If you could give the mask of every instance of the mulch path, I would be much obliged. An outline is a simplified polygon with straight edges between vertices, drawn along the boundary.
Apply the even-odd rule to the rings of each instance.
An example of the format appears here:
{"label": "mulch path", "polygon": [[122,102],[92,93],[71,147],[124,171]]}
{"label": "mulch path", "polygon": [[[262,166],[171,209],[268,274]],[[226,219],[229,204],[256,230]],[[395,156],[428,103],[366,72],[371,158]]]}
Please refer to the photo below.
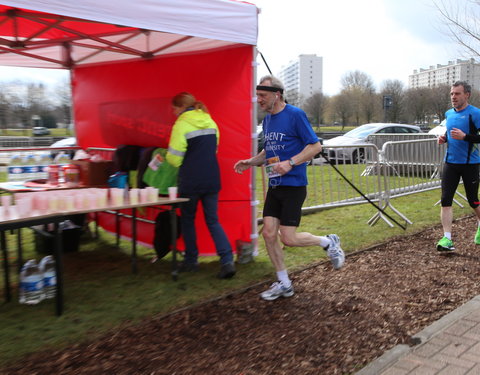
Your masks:
{"label": "mulch path", "polygon": [[480,261],[480,247],[473,244],[476,221],[472,216],[453,223],[457,254],[443,255],[435,251],[435,244],[443,233],[439,226],[411,236],[403,236],[369,249],[349,255],[345,267],[335,272],[329,263],[322,263],[292,275],[296,293],[293,297],[269,302],[261,300],[258,295],[269,285],[257,285],[246,290],[162,317],[155,317],[138,325],[113,332],[102,339],[53,352],[37,353],[24,359],[16,366],[0,371],[4,374],[117,374],[245,375],[288,374],[352,374],[397,344],[410,342],[411,336],[479,294]]}

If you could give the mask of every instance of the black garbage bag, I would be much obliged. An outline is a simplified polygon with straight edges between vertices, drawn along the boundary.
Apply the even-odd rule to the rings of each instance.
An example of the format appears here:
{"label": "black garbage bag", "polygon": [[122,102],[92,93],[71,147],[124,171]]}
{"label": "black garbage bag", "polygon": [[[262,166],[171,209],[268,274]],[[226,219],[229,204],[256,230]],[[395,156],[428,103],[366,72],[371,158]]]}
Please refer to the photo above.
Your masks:
{"label": "black garbage bag", "polygon": [[[158,258],[159,259],[163,258],[171,249],[171,218],[170,211],[161,211],[157,216],[155,222],[154,247]],[[181,233],[180,217],[176,214],[177,222],[177,239],[180,237]]]}

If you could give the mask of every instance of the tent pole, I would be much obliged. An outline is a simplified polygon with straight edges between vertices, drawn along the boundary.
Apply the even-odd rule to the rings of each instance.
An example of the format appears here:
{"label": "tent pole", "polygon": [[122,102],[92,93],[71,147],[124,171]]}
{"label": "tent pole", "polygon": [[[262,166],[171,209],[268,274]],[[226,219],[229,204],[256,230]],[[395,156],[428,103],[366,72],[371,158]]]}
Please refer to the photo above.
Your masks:
{"label": "tent pole", "polygon": [[[257,61],[256,63],[257,50],[254,45],[252,48],[252,97],[251,95],[252,107],[251,134],[252,134],[251,151],[251,155],[254,156],[257,154],[258,146],[257,131],[257,113],[256,96],[257,68]],[[258,226],[257,222],[258,202],[256,198],[256,172],[257,168],[251,168],[251,173],[251,235],[250,235],[253,246],[253,254],[258,256]]]}

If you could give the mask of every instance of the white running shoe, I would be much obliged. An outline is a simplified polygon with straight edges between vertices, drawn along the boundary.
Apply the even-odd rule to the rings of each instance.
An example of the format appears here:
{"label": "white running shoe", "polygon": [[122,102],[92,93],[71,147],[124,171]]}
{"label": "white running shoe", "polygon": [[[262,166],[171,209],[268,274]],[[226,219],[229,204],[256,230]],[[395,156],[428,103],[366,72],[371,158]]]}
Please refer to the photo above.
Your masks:
{"label": "white running shoe", "polygon": [[325,237],[330,238],[331,244],[325,248],[334,268],[335,269],[340,269],[344,265],[345,259],[345,255],[340,245],[340,240],[337,234],[330,234]]}
{"label": "white running shoe", "polygon": [[263,292],[262,292],[260,296],[265,300],[271,301],[276,299],[280,297],[290,297],[294,295],[293,285],[287,288],[280,282],[276,282],[271,285],[269,289]]}

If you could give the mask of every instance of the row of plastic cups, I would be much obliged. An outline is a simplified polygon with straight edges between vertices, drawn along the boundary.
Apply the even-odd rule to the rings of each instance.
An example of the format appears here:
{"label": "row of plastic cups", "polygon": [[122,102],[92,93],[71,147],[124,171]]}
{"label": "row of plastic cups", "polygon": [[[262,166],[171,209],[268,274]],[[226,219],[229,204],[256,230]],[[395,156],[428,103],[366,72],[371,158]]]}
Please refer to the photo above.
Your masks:
{"label": "row of plastic cups", "polygon": [[137,188],[133,188],[128,191],[128,199],[125,194],[125,190],[120,188],[110,188],[111,197],[111,201],[112,205],[117,206],[129,203],[130,204],[136,204],[141,203],[154,202],[158,200],[159,192],[158,188],[151,187],[147,187],[142,189]]}
{"label": "row of plastic cups", "polygon": [[[115,188],[108,189],[94,188],[63,190],[54,190],[50,191],[15,193],[15,209],[20,216],[24,216],[30,212],[35,211],[42,213],[61,211],[70,211],[82,209],[91,209],[100,207],[115,206],[121,206],[125,204],[136,204],[141,203],[154,202],[158,200],[158,188],[148,187],[143,189],[132,188],[128,192],[128,198],[124,197],[126,193],[125,189]],[[12,202],[12,195],[5,195],[0,197],[4,213],[8,213]]]}
{"label": "row of plastic cups", "polygon": [[15,204],[18,214],[22,216],[32,211],[42,212],[40,213],[63,211],[72,211],[78,209],[91,209],[99,207],[106,207],[108,204],[108,189],[90,188],[89,189],[71,190],[63,190],[47,191],[28,193],[15,193]]}

